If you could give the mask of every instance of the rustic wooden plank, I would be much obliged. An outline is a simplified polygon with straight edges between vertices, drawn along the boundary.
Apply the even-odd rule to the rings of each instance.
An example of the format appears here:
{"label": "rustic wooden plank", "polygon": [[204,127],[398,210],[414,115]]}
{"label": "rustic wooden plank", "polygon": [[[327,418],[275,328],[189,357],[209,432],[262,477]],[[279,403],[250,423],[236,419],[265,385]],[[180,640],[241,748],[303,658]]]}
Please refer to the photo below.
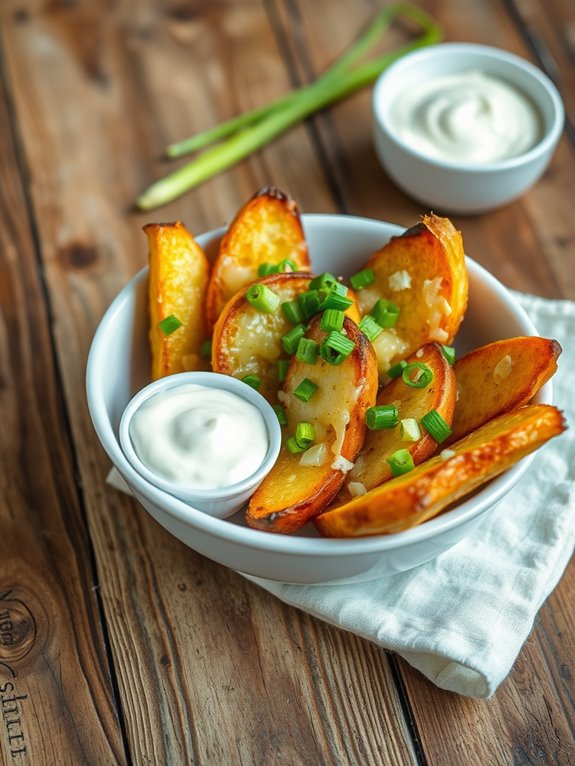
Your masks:
{"label": "rustic wooden plank", "polygon": [[[573,614],[565,605],[573,592],[575,565],[570,566],[559,588],[542,611],[536,630],[525,646],[511,676],[492,700],[484,704],[462,699],[435,689],[404,662],[400,664],[427,761],[440,764],[531,763],[542,757],[548,762],[567,763],[573,738],[570,661],[575,652]],[[572,177],[574,164],[573,148],[563,139],[549,171],[539,183],[519,201],[491,214],[478,217],[452,216],[463,232],[468,252],[509,285],[542,294],[573,297],[575,268],[572,216],[567,212],[574,202]],[[411,224],[422,211],[419,206],[394,192],[375,167],[368,128],[361,132],[357,126],[370,124],[370,105],[365,93],[316,119],[317,133],[331,165],[346,210]],[[349,34],[349,21],[342,4],[320,1],[312,8],[304,2],[276,6],[283,23],[292,61],[296,63],[295,82],[309,80],[328,64]],[[449,39],[461,39],[498,45],[528,57],[529,53],[503,6],[492,4],[428,3],[420,4],[442,22]],[[356,3],[354,22],[359,28],[374,12],[370,3]],[[567,11],[563,8],[563,25],[568,21]],[[546,9],[538,8],[539,15],[545,15]],[[559,619],[562,630],[553,623]]]}
{"label": "rustic wooden plank", "polygon": [[37,264],[26,201],[9,116],[9,105],[2,77],[0,84],[0,418],[0,702],[2,714],[0,729],[0,761],[4,763],[118,763],[125,760],[103,632],[90,547],[74,476],[74,461],[51,348],[50,317]]}
{"label": "rustic wooden plank", "polygon": [[[31,194],[38,221],[47,286],[53,302],[55,338],[72,429],[133,762],[266,763],[415,762],[416,758],[390,671],[383,652],[286,607],[235,574],[195,554],[166,534],[133,502],[102,485],[108,465],[92,431],[83,397],[82,372],[89,343],[98,318],[116,291],[146,258],[140,226],[149,217],[129,215],[127,206],[144,185],[165,166],[157,158],[166,142],[284,93],[290,86],[273,32],[259,2],[245,2],[240,9],[231,0],[188,11],[180,5],[127,2],[113,9],[104,3],[30,5],[24,15],[15,1],[2,4],[4,39],[18,117],[22,127],[26,160],[32,169]],[[196,231],[222,224],[257,187],[271,181],[295,194],[305,209],[330,211],[335,206],[306,130],[299,128],[238,168],[154,215],[166,219],[181,218]]]}

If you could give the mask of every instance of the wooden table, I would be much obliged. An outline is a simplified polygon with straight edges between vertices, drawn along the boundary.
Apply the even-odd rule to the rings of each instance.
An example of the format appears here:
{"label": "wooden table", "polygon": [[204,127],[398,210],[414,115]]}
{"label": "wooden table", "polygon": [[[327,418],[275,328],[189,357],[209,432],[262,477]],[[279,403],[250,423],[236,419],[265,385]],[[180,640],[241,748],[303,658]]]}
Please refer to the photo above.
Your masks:
{"label": "wooden table", "polygon": [[[147,261],[144,222],[180,218],[196,233],[222,225],[258,187],[272,183],[292,193],[306,212],[346,212],[411,225],[424,210],[397,190],[381,171],[372,148],[369,92],[365,92],[298,127],[255,156],[160,211],[144,215],[131,210],[136,194],[167,169],[160,152],[170,142],[265,102],[312,78],[347,46],[382,3],[363,0],[140,1],[1,0],[2,61],[0,132],[0,657],[0,753],[4,764],[126,763],[279,764],[574,764],[574,628],[575,568],[572,564],[543,608],[510,676],[490,701],[474,701],[440,691],[396,656],[283,605],[238,575],[201,557],[168,535],[135,502],[104,484],[109,465],[91,426],[84,393],[85,362],[92,335],[103,312],[122,285]],[[519,201],[483,217],[452,217],[464,236],[466,251],[511,287],[552,297],[575,298],[574,131],[570,122],[546,176]],[[560,83],[568,113],[575,117],[575,13],[569,0],[421,1],[444,27],[446,39],[490,43],[518,53],[545,67]]]}

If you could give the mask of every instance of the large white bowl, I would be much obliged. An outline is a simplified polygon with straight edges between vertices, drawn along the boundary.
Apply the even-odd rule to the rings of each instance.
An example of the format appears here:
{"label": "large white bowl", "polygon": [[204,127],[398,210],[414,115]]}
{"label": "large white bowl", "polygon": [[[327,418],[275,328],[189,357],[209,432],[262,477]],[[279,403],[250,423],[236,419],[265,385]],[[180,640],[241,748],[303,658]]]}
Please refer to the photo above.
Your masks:
{"label": "large white bowl", "polygon": [[[373,93],[374,135],[375,148],[382,165],[395,183],[412,197],[438,211],[468,213],[478,213],[501,206],[518,197],[537,181],[547,167],[563,129],[564,109],[560,95],[553,83],[542,71],[529,62],[511,53],[489,46],[466,43],[447,43],[430,46],[404,56],[385,71],[376,82]],[[542,123],[542,137],[531,149],[516,157],[482,165],[463,163],[454,157],[448,161],[432,158],[411,146],[399,137],[390,118],[390,111],[397,97],[414,85],[448,75],[468,72],[477,70],[505,81],[526,95],[539,111]]]}
{"label": "large white bowl", "polygon": [[[150,484],[134,470],[122,452],[118,432],[121,415],[134,393],[149,382],[149,366],[147,296],[147,269],[143,269],[122,290],[105,313],[93,340],[87,367],[87,393],[90,412],[97,435],[113,463],[144,508],[167,530],[194,550],[233,569],[259,577],[293,583],[319,583],[388,576],[417,566],[444,552],[470,533],[487,513],[493,513],[498,502],[519,480],[533,456],[528,457],[456,507],[414,529],[391,535],[348,540],[320,538],[311,524],[294,536],[275,535],[247,528],[240,512],[226,521],[207,515]],[[380,247],[392,236],[404,232],[401,227],[369,219],[330,215],[307,215],[302,218],[315,271],[347,276],[359,270],[371,252]],[[510,294],[493,276],[472,260],[468,259],[470,290],[468,310],[456,342],[458,354],[500,338],[535,334],[535,329],[525,313]],[[200,243],[212,256],[224,230],[219,230],[197,237]],[[548,383],[539,394],[539,401],[551,401],[551,388]]]}

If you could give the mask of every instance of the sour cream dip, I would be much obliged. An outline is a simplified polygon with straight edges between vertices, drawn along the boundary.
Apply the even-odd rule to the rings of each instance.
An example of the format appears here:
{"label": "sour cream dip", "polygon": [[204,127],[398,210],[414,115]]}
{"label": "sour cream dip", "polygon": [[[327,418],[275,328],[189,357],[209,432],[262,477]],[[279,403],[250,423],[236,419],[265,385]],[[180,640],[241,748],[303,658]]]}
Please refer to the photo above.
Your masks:
{"label": "sour cream dip", "polygon": [[501,79],[476,70],[421,81],[406,88],[390,106],[389,119],[398,137],[415,150],[431,158],[443,161],[477,165],[483,165],[516,157],[526,152],[536,144],[542,133],[541,117],[535,105],[518,89]]}
{"label": "sour cream dip", "polygon": [[160,390],[142,403],[130,417],[129,436],[135,453],[144,466],[158,476],[171,482],[176,486],[204,490],[209,490],[229,487],[248,478],[258,470],[266,458],[269,446],[269,435],[263,415],[255,405],[231,391],[190,383]]}

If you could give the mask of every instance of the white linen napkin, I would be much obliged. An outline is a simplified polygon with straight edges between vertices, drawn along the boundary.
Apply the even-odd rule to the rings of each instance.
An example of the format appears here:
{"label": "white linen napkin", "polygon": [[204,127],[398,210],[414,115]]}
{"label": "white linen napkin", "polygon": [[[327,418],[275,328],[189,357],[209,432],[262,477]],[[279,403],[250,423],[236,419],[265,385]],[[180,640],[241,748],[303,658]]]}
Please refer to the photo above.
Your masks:
{"label": "white linen napkin", "polygon": [[571,429],[539,450],[537,456],[516,487],[501,502],[495,511],[467,538],[436,559],[416,569],[379,580],[341,585],[288,585],[258,578],[249,578],[278,598],[342,629],[349,630],[385,648],[394,651],[441,688],[472,697],[485,698],[491,696],[510,671],[533,626],[538,610],[559,581],[575,547],[575,398],[572,393],[575,376],[575,303],[515,294],[542,336],[559,340],[563,348],[554,382],[554,401],[564,412]]}

